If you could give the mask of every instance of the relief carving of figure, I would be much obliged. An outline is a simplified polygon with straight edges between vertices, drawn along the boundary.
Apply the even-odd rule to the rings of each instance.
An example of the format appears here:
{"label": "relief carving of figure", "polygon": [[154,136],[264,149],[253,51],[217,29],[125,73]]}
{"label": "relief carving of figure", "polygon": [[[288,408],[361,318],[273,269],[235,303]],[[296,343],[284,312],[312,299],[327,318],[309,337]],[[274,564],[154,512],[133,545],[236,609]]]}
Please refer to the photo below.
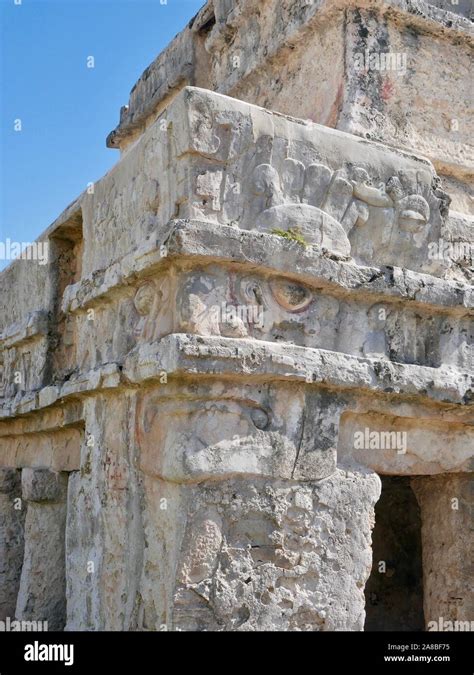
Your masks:
{"label": "relief carving of figure", "polygon": [[253,205],[255,215],[255,225],[258,230],[273,234],[297,232],[301,241],[311,245],[318,245],[336,255],[348,258],[352,253],[366,261],[379,256],[386,262],[387,256],[397,257],[397,253],[408,253],[414,246],[419,247],[426,236],[430,213],[428,202],[420,193],[422,182],[407,176],[393,176],[385,183],[381,181],[375,186],[366,168],[350,166],[334,171],[324,164],[312,163],[307,166],[295,159],[287,158],[283,162],[279,170],[267,163],[259,164],[254,170],[252,177]]}
{"label": "relief carving of figure", "polygon": [[171,292],[171,285],[170,280],[166,278],[156,280],[145,281],[137,290],[134,299],[134,306],[140,318],[135,327],[135,334],[137,338],[143,341],[152,341],[157,339],[171,330],[171,320],[167,309]]}

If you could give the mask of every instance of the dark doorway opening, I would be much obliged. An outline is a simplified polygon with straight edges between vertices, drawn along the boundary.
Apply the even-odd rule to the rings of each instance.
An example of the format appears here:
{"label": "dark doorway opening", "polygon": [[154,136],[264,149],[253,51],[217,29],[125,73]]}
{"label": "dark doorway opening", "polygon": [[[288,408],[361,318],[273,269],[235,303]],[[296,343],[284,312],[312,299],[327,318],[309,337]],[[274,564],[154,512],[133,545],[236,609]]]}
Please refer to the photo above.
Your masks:
{"label": "dark doorway opening", "polygon": [[366,604],[365,631],[424,631],[422,567],[421,521],[419,506],[410,485],[410,477],[382,476],[382,495],[375,508],[375,526],[373,532],[373,565],[371,574],[365,588]]}

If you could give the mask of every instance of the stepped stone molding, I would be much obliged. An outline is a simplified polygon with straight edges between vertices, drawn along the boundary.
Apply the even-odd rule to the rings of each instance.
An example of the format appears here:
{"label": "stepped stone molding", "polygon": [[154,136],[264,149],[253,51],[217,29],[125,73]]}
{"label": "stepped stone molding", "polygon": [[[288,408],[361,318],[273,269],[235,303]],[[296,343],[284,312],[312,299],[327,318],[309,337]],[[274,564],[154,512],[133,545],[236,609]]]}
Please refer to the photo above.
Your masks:
{"label": "stepped stone molding", "polygon": [[[108,144],[121,149],[121,158],[111,171],[76,199],[41,236],[53,251],[48,266],[17,260],[0,275],[0,616],[48,622],[51,630],[361,631],[371,608],[364,593],[374,569],[372,532],[387,480],[401,481],[419,512],[424,620],[473,620],[469,562],[474,434],[474,363],[473,224],[467,179],[471,171],[466,102],[459,92],[466,77],[464,60],[472,41],[468,7],[462,1],[448,12],[441,1],[347,0],[288,3],[214,0],[207,4],[139,80]],[[356,72],[353,54],[384,45],[408,56],[408,75]],[[461,126],[454,136],[433,123],[432,111],[441,111],[445,97]],[[303,96],[302,84],[316,63],[322,66],[313,91]],[[442,69],[456,54],[459,67],[457,85]],[[431,56],[437,85],[426,77],[421,54]],[[422,79],[426,98],[413,102]]]}

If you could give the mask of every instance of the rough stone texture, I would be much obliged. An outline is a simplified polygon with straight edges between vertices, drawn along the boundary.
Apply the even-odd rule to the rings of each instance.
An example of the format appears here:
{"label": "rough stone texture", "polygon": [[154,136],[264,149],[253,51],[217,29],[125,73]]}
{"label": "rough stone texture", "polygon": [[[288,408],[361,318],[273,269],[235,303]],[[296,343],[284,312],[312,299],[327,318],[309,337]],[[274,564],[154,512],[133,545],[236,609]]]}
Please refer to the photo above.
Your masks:
{"label": "rough stone texture", "polygon": [[[132,90],[128,106],[123,108],[119,125],[109,136],[108,145],[126,150],[182,86],[189,85],[204,87],[281,112],[418,152],[430,158],[441,172],[443,181],[449,189],[456,210],[474,215],[474,201],[469,179],[473,166],[470,64],[472,57],[472,2],[460,0],[457,5],[448,0],[315,0],[311,2],[282,2],[278,0],[210,0],[193,21],[147,69]],[[356,54],[363,54],[368,53],[406,54],[406,66],[401,72],[357,67]],[[456,68],[446,68],[447,63],[456,63]]]}
{"label": "rough stone texture", "polygon": [[439,622],[439,616],[446,621],[471,621],[474,614],[473,579],[474,574],[473,521],[474,494],[472,477],[467,474],[456,474],[448,476],[441,475],[413,479],[412,485],[420,505],[422,518],[422,532],[423,564],[425,581],[424,604],[425,620]]}
{"label": "rough stone texture", "polygon": [[362,630],[365,616],[363,589],[371,567],[370,533],[373,522],[373,505],[380,495],[379,479],[375,474],[339,469],[325,480],[298,485],[282,482],[230,480],[218,485],[204,483],[192,492],[177,574],[172,625],[181,630]]}
{"label": "rough stone texture", "polygon": [[67,474],[59,474],[47,469],[24,469],[22,473],[22,497],[28,503],[25,522],[25,548],[16,608],[16,619],[30,621],[48,621],[48,630],[63,630],[65,623],[65,535],[66,511]]}
{"label": "rough stone texture", "polygon": [[[0,275],[0,464],[10,477],[20,470],[27,507],[24,561],[20,552],[20,523],[15,556],[7,553],[8,603],[21,573],[17,614],[71,630],[364,630],[365,587],[370,575],[375,504],[380,496],[380,475],[396,477],[380,503],[378,525],[389,527],[384,503],[415,514],[410,478],[420,503],[419,518],[412,521],[407,551],[396,551],[397,528],[387,538],[393,582],[385,614],[369,614],[368,629],[400,625],[411,572],[417,603],[423,590],[426,622],[454,614],[442,602],[460,596],[465,619],[474,621],[462,558],[472,544],[465,508],[473,467],[474,314],[471,131],[467,88],[472,31],[465,4],[446,8],[440,0],[316,0],[311,3],[275,0],[212,0],[141,76],[107,144],[122,151],[116,167],[70,204],[40,239],[50,244],[50,264],[16,261]],[[406,55],[404,73],[356,67],[356,56],[366,52]],[[442,547],[437,541],[438,495],[462,492],[462,509],[443,518]],[[422,539],[423,569],[408,570],[411,547],[418,558]],[[3,494],[1,517],[11,523],[10,496]],[[403,626],[413,630],[423,618],[414,612]]]}
{"label": "rough stone texture", "polygon": [[26,510],[21,502],[21,472],[15,469],[3,468],[0,471],[0,620],[4,621],[7,617],[14,618],[17,598],[19,587],[24,548],[24,523]]}

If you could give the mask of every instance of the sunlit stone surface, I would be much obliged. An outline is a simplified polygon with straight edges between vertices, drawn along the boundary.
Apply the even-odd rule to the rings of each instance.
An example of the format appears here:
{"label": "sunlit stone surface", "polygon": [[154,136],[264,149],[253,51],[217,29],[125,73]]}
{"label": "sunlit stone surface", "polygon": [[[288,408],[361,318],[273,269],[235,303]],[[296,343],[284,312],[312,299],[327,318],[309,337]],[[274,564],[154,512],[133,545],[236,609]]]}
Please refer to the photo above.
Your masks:
{"label": "sunlit stone surface", "polygon": [[[468,3],[345,0],[298,3],[211,0],[140,78],[107,144],[122,151],[117,165],[64,211],[39,240],[49,243],[49,264],[18,260],[0,275],[0,616],[49,622],[51,628],[75,630],[361,631],[372,608],[367,627],[408,627],[400,613],[405,598],[417,596],[424,621],[474,620],[470,563],[472,559],[473,349],[473,203],[468,180],[473,164],[469,107],[471,25]],[[418,559],[397,558],[390,516],[402,512],[406,491],[415,518],[405,543]],[[404,477],[391,483],[379,521],[374,510],[381,493],[381,476]],[[374,522],[381,540],[391,560],[371,560]]]}

